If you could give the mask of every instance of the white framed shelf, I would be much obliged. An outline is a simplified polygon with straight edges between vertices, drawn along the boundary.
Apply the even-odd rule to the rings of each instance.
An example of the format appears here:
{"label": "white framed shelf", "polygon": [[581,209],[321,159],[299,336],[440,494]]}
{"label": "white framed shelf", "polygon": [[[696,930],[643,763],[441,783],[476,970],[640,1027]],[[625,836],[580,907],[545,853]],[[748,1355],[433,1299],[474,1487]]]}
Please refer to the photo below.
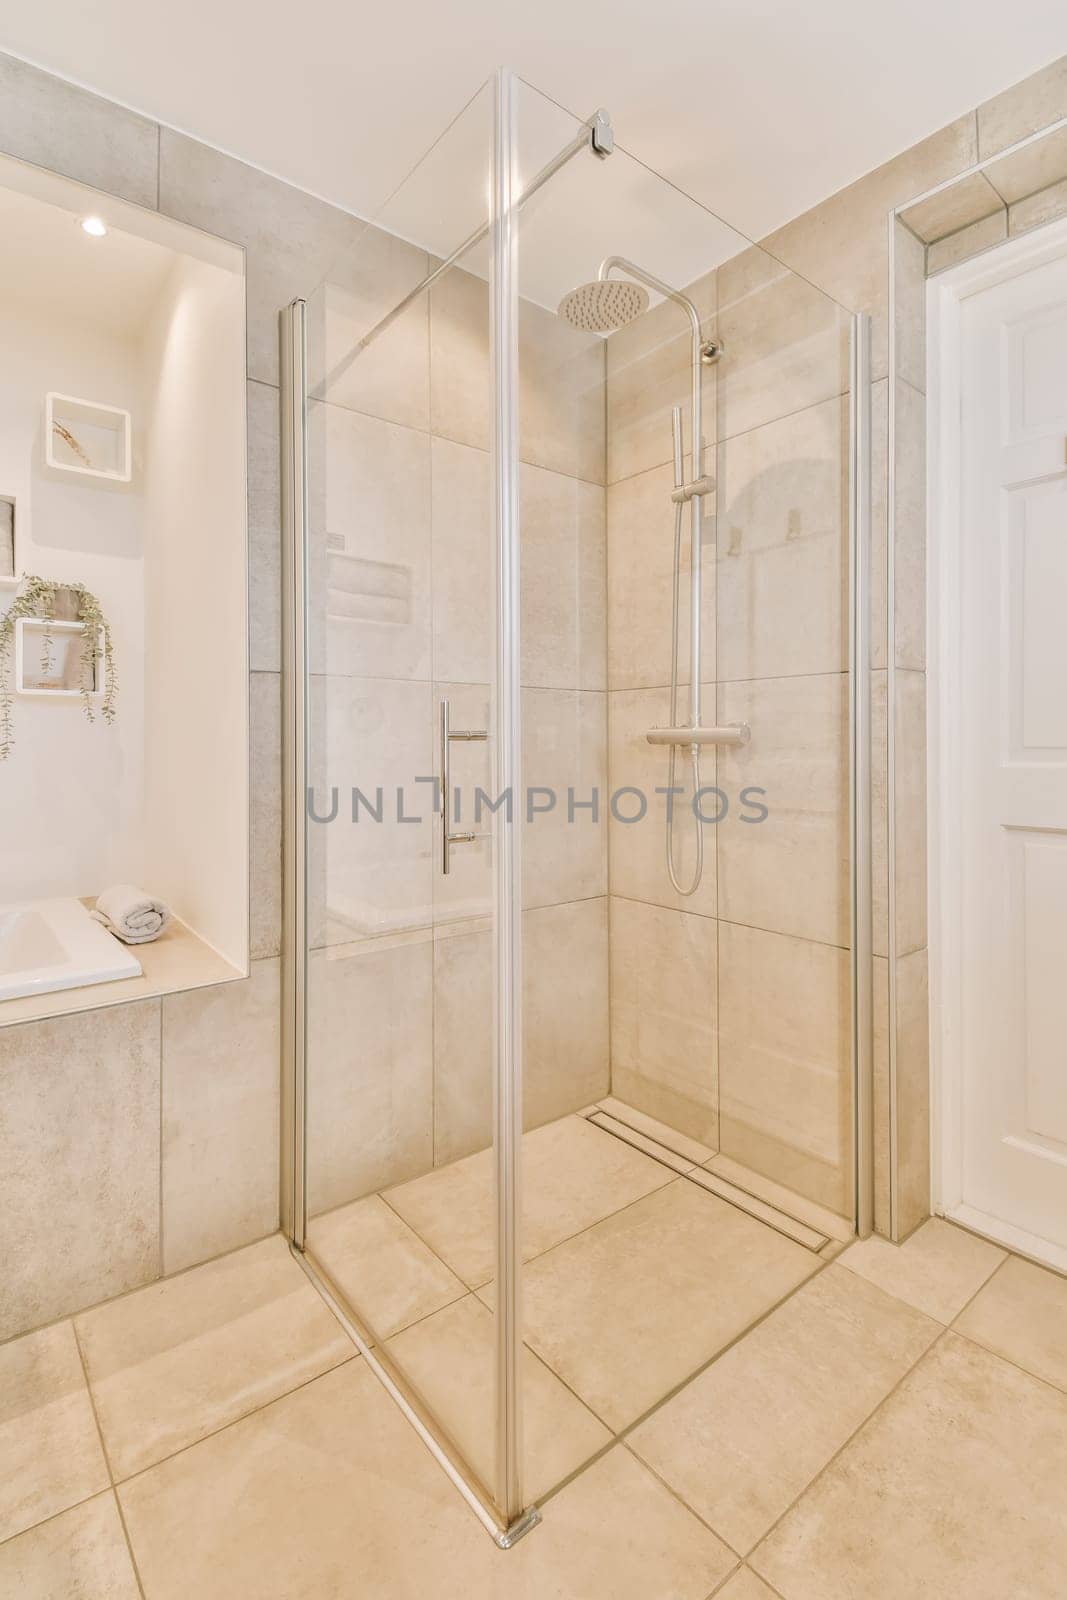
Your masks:
{"label": "white framed shelf", "polygon": [[132,425],[130,413],[125,410],[50,391],[45,399],[45,459],[48,467],[79,476],[128,483],[132,477]]}
{"label": "white framed shelf", "polygon": [[[15,622],[15,660],[14,687],[17,695],[53,699],[81,699],[79,641],[85,635],[86,623],[20,616]],[[94,699],[102,697],[106,687],[106,668],[103,653],[103,628],[98,628],[99,654],[97,658],[92,695]],[[52,637],[55,669],[48,677],[42,672],[42,643],[46,633]],[[72,651],[78,652],[72,659]]]}

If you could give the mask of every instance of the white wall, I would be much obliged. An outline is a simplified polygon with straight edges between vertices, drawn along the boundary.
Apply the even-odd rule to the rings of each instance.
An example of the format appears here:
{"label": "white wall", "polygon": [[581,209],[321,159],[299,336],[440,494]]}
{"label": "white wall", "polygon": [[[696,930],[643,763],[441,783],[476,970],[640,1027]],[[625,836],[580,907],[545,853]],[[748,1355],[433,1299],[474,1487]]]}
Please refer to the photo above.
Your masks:
{"label": "white wall", "polygon": [[248,821],[244,283],[240,274],[187,257],[179,257],[145,328],[145,372],[152,374],[144,415],[145,598],[147,719],[145,729],[145,880],[174,905],[177,913],[234,965],[246,966],[248,946]]}
{"label": "white wall", "polygon": [[[62,308],[43,314],[4,295],[0,317],[0,495],[16,499],[16,557],[19,571],[85,583],[98,597],[113,626],[119,683],[116,722],[109,729],[98,715],[90,726],[80,702],[14,697],[14,753],[0,765],[0,902],[53,895],[93,895],[109,882],[139,878],[143,862],[142,810],[143,696],[143,576],[144,506],[136,466],[132,486],[80,479],[47,468],[44,459],[44,397],[52,389],[131,410],[137,455],[142,409],[140,355],[134,344],[62,316]],[[2,589],[0,607],[6,607],[11,591]]]}

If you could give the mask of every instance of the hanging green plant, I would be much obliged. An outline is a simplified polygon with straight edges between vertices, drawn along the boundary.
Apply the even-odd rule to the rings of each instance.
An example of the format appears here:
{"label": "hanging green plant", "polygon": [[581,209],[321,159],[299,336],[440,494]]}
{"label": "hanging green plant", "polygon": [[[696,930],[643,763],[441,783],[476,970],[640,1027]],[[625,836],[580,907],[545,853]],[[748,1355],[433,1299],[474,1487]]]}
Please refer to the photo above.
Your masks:
{"label": "hanging green plant", "polygon": [[79,690],[85,714],[90,722],[95,720],[93,701],[102,658],[106,671],[106,683],[99,711],[108,726],[114,721],[118,685],[114,657],[111,627],[96,596],[83,585],[27,575],[0,621],[0,761],[6,760],[14,747],[13,720],[12,650],[17,620],[25,618],[46,622],[42,642],[42,671],[46,676],[54,669],[54,636],[47,624],[56,620],[57,595],[69,594],[73,597],[77,620],[84,625],[84,640],[81,654]]}

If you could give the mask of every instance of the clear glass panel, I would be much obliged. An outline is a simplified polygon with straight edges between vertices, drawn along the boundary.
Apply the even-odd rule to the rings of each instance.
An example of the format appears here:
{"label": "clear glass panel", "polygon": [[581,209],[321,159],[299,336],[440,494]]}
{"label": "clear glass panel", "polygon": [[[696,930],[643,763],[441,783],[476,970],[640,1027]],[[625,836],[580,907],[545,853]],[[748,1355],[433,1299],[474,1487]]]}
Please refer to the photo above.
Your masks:
{"label": "clear glass panel", "polygon": [[[542,1425],[528,1425],[527,1484],[534,1498],[575,1469],[617,1429],[655,1405],[818,1265],[813,1247],[852,1210],[848,620],[849,314],[618,147],[605,161],[582,153],[522,208],[520,228],[523,733],[528,806],[524,840],[524,1255],[525,1339],[553,1375],[531,1365]],[[683,484],[707,473],[718,485],[699,499],[701,728],[750,727],[748,743],[679,747],[671,777],[669,749],[647,742],[648,730],[691,724],[693,499],[676,506],[672,410],[680,409]],[[560,300],[600,274],[624,284],[651,278],[685,292],[694,311],[652,288],[640,314],[605,332],[590,331],[589,317],[609,306],[603,289],[587,288],[568,321]],[[533,175],[581,124],[524,86],[520,122],[523,173]],[[703,460],[693,463],[693,370],[701,388]],[[676,520],[678,516],[677,690],[671,695]],[[667,868],[667,788],[673,785],[673,885]],[[721,343],[721,359],[704,365],[701,345]]]}
{"label": "clear glass panel", "polygon": [[[493,862],[485,822],[470,821],[476,783],[489,790],[487,759],[495,629],[489,480],[490,339],[487,283],[463,264],[432,274],[487,217],[492,147],[491,98],[488,87],[467,107],[321,287],[310,308],[309,353],[311,768],[315,810],[309,840],[308,1147],[309,1249],[464,1470],[491,1501],[495,1476],[495,1315],[473,1291],[493,1278],[495,1234],[491,1105]],[[439,790],[448,753],[450,830],[480,835],[452,845],[446,874]]]}

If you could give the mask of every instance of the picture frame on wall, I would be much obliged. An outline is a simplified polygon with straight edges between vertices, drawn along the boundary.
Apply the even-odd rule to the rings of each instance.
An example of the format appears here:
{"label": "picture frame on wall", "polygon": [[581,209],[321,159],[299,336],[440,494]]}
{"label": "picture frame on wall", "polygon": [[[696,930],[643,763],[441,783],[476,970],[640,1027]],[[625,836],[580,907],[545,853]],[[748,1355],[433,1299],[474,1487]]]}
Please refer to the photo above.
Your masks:
{"label": "picture frame on wall", "polygon": [[13,498],[0,495],[0,585],[11,588],[17,581],[16,548],[15,541],[15,502]]}

